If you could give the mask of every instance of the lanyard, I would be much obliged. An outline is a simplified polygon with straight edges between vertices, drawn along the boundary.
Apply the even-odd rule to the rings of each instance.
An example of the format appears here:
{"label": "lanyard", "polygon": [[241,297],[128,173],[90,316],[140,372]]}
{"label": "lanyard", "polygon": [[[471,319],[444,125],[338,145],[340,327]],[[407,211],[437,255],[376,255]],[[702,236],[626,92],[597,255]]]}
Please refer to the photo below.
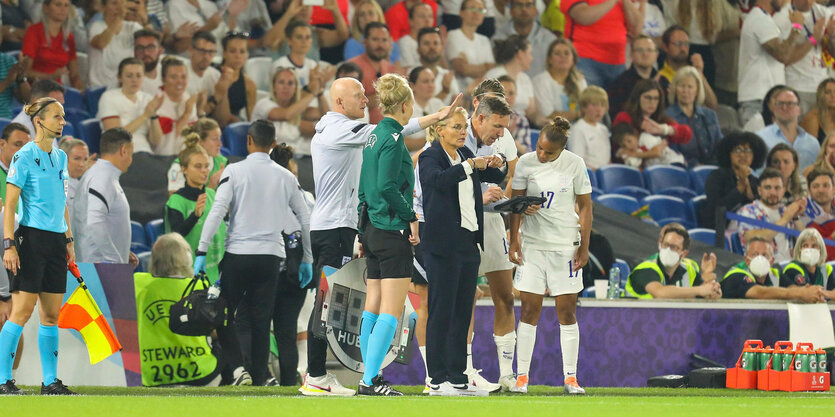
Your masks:
{"label": "lanyard", "polygon": [[[810,9],[811,16],[813,21],[813,28],[816,23],[816,17],[814,13],[814,8],[813,5]],[[804,18],[803,28],[806,32],[807,33],[807,37],[812,37],[812,32],[806,27],[805,23],[805,19]],[[795,7],[792,3],[791,6],[792,11],[796,11]]]}

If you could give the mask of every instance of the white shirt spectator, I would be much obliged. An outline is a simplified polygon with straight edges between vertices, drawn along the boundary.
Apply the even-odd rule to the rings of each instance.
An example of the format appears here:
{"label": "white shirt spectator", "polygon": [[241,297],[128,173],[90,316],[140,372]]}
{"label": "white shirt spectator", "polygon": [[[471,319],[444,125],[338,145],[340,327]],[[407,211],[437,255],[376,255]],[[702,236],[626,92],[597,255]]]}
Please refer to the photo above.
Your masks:
{"label": "white shirt spectator", "polygon": [[399,62],[400,66],[404,68],[412,68],[420,65],[420,58],[417,50],[418,48],[418,42],[408,34],[403,36],[397,41],[399,50],[400,51]]}
{"label": "white shirt spectator", "polygon": [[[177,120],[184,114],[186,103],[190,97],[189,93],[184,93],[180,102],[174,102],[165,94],[163,101],[157,113],[160,118],[160,123],[163,128],[163,135],[159,144],[154,150],[154,154],[159,155],[171,156],[176,155],[182,150],[184,139],[176,129]],[[188,120],[189,125],[197,121],[197,116],[196,109],[191,109],[191,114]]]}
{"label": "white shirt spectator", "polygon": [[299,87],[302,88],[308,85],[310,80],[310,71],[320,63],[316,61],[306,57],[302,66],[298,66],[289,59],[289,56],[282,56],[273,63],[271,74],[274,74],[279,67],[292,68],[299,81]]}
{"label": "white shirt spectator", "polygon": [[[513,109],[522,114],[527,114],[527,110],[532,100],[534,100],[534,87],[530,76],[524,72],[520,72],[514,77],[516,88],[516,98]],[[498,78],[504,75],[508,75],[505,67],[502,65],[493,68],[486,73],[484,78]]]}
{"label": "white shirt spectator", "polygon": [[202,92],[206,92],[210,96],[214,95],[214,88],[221,75],[219,70],[211,66],[210,66],[204,71],[202,76],[197,75],[193,70],[190,63],[187,63],[189,76],[188,85],[186,90],[189,95],[193,95]]}
{"label": "white shirt spectator", "polygon": [[[578,109],[572,109],[570,105],[570,99],[564,90],[564,86],[560,84],[552,78],[550,74],[546,71],[535,76],[531,82],[536,86],[534,93],[537,111],[541,114],[547,116],[556,111],[565,112]],[[585,79],[581,79],[578,86],[578,93],[583,91],[587,86]],[[519,100],[517,91],[517,101]]]}
{"label": "white shirt spectator", "polygon": [[161,62],[164,56],[160,56],[160,62],[158,62],[156,70],[156,77],[150,78],[146,73],[145,75],[141,89],[144,93],[154,96],[162,93],[161,86],[162,88],[162,78]]}
{"label": "white shirt spectator", "polygon": [[[821,51],[819,47],[813,47],[803,58],[785,68],[785,80],[787,85],[800,92],[815,93],[819,83],[827,77],[827,67],[821,56]],[[820,20],[828,20],[832,15],[829,9],[814,2],[810,11],[804,12],[804,27],[811,33],[816,22]],[[773,16],[773,20],[777,25],[783,39],[788,37],[792,29],[792,24],[789,18],[789,13],[793,11],[793,7],[789,4]]]}
{"label": "white shirt spectator", "polygon": [[[168,14],[170,22],[170,28],[172,33],[176,32],[182,24],[189,22],[196,23],[200,26],[205,25],[207,20],[213,16],[218,10],[216,3],[208,0],[196,0],[200,7],[196,8],[187,0],[169,0],[167,4]],[[223,20],[211,33],[219,40],[223,38],[229,28]],[[222,46],[220,41],[217,45],[220,53]],[[184,56],[189,52],[186,52]]]}
{"label": "white shirt spectator", "polygon": [[591,125],[582,118],[573,124],[569,132],[569,136],[567,144],[567,148],[572,152],[583,158],[588,167],[595,169],[610,163],[611,146],[609,129],[601,122]]}
{"label": "white shirt spectator", "polygon": [[[437,66],[434,71],[437,72],[435,78],[435,95],[439,94],[443,89],[443,76],[452,71],[441,67]],[[449,93],[446,97],[441,100],[447,103],[451,102],[452,98],[456,96],[461,92],[457,79],[457,77],[453,77],[450,83]]]}
{"label": "white shirt spectator", "polygon": [[746,16],[743,23],[740,36],[738,90],[738,101],[741,102],[764,99],[765,95],[770,88],[776,85],[785,83],[785,67],[765,50],[762,45],[780,36],[780,31],[773,19],[762,9],[758,7],[751,10]]}
{"label": "white shirt spectator", "polygon": [[[436,97],[432,97],[427,103],[428,104],[424,107],[415,101],[414,104],[412,117],[421,117],[438,112],[445,104],[441,100]],[[413,135],[409,135],[409,138],[414,139],[422,139],[426,137],[426,130],[421,130]]]}
{"label": "white shirt spectator", "polygon": [[[90,46],[88,50],[89,58],[89,87],[105,86],[109,88],[113,88],[118,86],[117,76],[119,63],[126,58],[133,57],[133,50],[134,44],[133,33],[143,28],[138,22],[123,21],[120,32],[114,35],[103,50]],[[92,39],[106,30],[108,25],[101,19],[90,25],[88,38]]]}
{"label": "white shirt spectator", "polygon": [[[310,138],[305,138],[299,130],[299,126],[288,121],[273,121],[276,131],[276,139],[278,143],[283,142],[293,147],[295,155],[310,155]],[[256,103],[253,112],[253,120],[263,119],[269,120],[268,115],[271,110],[280,107],[270,98],[263,98]]]}
{"label": "white shirt spectator", "polygon": [[[492,50],[492,45],[489,39],[481,34],[475,33],[474,37],[471,41],[459,28],[448,33],[446,44],[446,57],[449,62],[458,57],[463,53],[466,57],[469,64],[475,65],[495,62]],[[470,77],[456,75],[459,85],[467,86],[474,80]]]}
{"label": "white shirt spectator", "polygon": [[[136,102],[132,101],[125,96],[121,89],[111,89],[104,92],[100,99],[97,118],[101,120],[111,117],[119,117],[121,127],[126,126],[141,116],[144,112],[147,105],[154,97],[142,91],[136,92]],[[137,130],[132,133],[132,141],[134,145],[134,153],[139,152],[147,152],[152,153],[153,151],[147,138],[150,126],[150,121],[145,121]]]}

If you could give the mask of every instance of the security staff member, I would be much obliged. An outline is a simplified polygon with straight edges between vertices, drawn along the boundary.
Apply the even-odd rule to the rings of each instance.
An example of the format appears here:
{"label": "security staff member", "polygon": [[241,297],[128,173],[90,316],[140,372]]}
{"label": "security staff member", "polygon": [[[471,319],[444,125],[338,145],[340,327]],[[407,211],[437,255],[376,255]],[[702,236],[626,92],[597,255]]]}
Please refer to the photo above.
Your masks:
{"label": "security staff member", "polygon": [[[352,257],[358,219],[357,210],[363,146],[376,126],[358,121],[365,116],[365,109],[368,102],[362,84],[354,78],[339,78],[330,86],[331,110],[325,114],[316,125],[316,134],[312,137],[311,145],[316,201],[311,216],[311,236],[315,266],[314,280],[317,287],[323,266],[340,267]],[[308,332],[308,371],[300,390],[302,394],[310,396],[352,396],[356,391],[343,387],[334,375],[326,372],[327,340],[313,336],[317,318],[311,315]],[[449,116],[451,109],[419,118],[413,118],[403,128],[402,135],[407,136],[427,127]],[[461,101],[460,93],[453,102],[454,107]]]}
{"label": "security staff member", "polygon": [[678,223],[670,223],[662,228],[658,242],[659,252],[637,266],[630,274],[627,279],[625,297],[631,297],[648,299],[655,298],[693,298],[697,297],[712,298],[721,298],[721,287],[715,280],[715,272],[716,258],[714,254],[704,254],[701,263],[701,271],[696,262],[686,257],[689,250],[690,238],[686,229]]}
{"label": "security staff member", "polygon": [[[297,180],[291,172],[272,161],[268,154],[275,142],[275,126],[266,120],[255,120],[249,127],[247,139],[248,156],[245,160],[227,167],[219,181],[214,203],[205,222],[200,238],[194,266],[195,274],[205,269],[207,250],[224,216],[229,215],[225,253],[220,264],[220,282],[221,296],[225,298],[230,312],[234,312],[242,301],[251,309],[251,351],[247,356],[251,367],[250,372],[244,370],[240,343],[236,334],[234,314],[228,321],[228,325],[218,331],[225,358],[233,371],[233,385],[263,385],[269,382],[268,364],[270,327],[280,266],[285,254],[282,232],[288,228],[288,220],[294,215],[302,227],[302,239],[304,246],[304,254],[299,273],[299,281],[309,280],[312,273],[312,257],[309,241],[309,211]],[[266,214],[264,209],[269,208],[273,213]]]}
{"label": "security staff member", "polygon": [[26,106],[24,110],[36,128],[35,140],[23,146],[14,156],[7,176],[5,213],[15,213],[22,199],[19,232],[14,233],[14,215],[4,216],[4,265],[11,273],[12,313],[0,332],[0,394],[22,394],[12,378],[12,364],[23,327],[31,315],[36,303],[39,303],[40,319],[38,341],[43,373],[42,395],[74,395],[57,377],[58,337],[57,319],[66,286],[67,262],[76,260],[66,204],[67,170],[67,155],[52,144],[60,136],[65,123],[63,106],[53,98],[41,98]]}
{"label": "security staff member", "polygon": [[132,162],[133,146],[131,134],[123,128],[112,128],[103,133],[100,140],[101,155],[98,161],[83,175],[76,191],[72,214],[73,224],[80,226],[77,234],[78,246],[78,257],[81,262],[129,263],[135,267],[138,263],[138,259],[130,250],[131,235],[130,226],[130,206],[118,178],[128,170]]}
{"label": "security staff member", "polygon": [[[480,390],[468,383],[468,377],[464,374],[467,358],[467,335],[472,312],[480,256],[479,245],[483,245],[483,205],[480,181],[501,183],[506,173],[497,168],[505,164],[501,157],[477,157],[464,146],[467,125],[466,112],[462,109],[456,109],[453,117],[432,127],[439,136],[419,157],[419,174],[423,196],[423,208],[426,220],[422,236],[424,262],[429,280],[428,320],[426,334],[427,363],[430,377],[430,395],[486,395],[488,391]],[[483,101],[476,112],[487,112],[494,107],[487,101],[496,100],[507,106],[501,98],[490,98]]]}
{"label": "security staff member", "polygon": [[787,288],[778,287],[780,274],[777,268],[772,267],[774,261],[773,252],[773,246],[770,241],[764,238],[755,236],[747,240],[747,244],[744,261],[732,267],[725,275],[720,282],[723,298],[778,299],[792,300],[797,299],[810,303],[825,301],[822,287],[817,285],[809,286],[794,286]]}

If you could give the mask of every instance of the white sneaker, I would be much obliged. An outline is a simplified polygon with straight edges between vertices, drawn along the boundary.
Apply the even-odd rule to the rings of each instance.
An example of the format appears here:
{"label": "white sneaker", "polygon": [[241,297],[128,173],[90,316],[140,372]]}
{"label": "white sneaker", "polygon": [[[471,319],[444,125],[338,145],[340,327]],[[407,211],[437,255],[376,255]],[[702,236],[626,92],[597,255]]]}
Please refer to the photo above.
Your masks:
{"label": "white sneaker", "polygon": [[452,385],[448,382],[444,382],[440,384],[429,384],[429,396],[459,396],[458,392],[452,388]]}
{"label": "white sneaker", "polygon": [[578,385],[576,377],[572,376],[566,378],[564,384],[564,393],[570,395],[584,395],[586,394],[585,390]]}
{"label": "white sneaker", "polygon": [[492,393],[500,391],[503,386],[497,383],[492,383],[488,381],[479,374],[483,370],[479,370],[473,369],[467,374],[470,385],[474,385],[480,389],[487,391],[488,393]]}
{"label": "white sneaker", "polygon": [[306,396],[352,396],[356,394],[354,390],[344,387],[333,374],[327,373],[326,375],[319,377],[312,377],[306,374],[304,380],[304,385],[299,389],[302,394]]}
{"label": "white sneaker", "polygon": [[510,392],[517,393],[521,393],[526,394],[528,391],[528,385],[529,379],[527,374],[517,375],[516,384],[510,390]]}
{"label": "white sneaker", "polygon": [[235,386],[251,386],[253,383],[250,374],[242,367],[238,367],[233,373],[233,380],[230,385]]}
{"label": "white sneaker", "polygon": [[501,385],[501,390],[507,392],[511,392],[516,386],[516,377],[513,375],[506,375],[499,378],[498,384]]}
{"label": "white sneaker", "polygon": [[483,388],[477,386],[473,384],[462,384],[458,385],[454,384],[449,384],[453,391],[457,393],[457,396],[473,396],[484,397],[489,396],[490,392]]}

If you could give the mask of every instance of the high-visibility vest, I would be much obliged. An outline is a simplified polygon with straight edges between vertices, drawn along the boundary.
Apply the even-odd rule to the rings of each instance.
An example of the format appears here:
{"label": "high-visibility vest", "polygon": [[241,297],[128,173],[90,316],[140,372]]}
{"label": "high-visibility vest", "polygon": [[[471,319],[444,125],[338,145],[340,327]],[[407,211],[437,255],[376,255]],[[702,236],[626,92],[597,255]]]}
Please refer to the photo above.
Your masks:
{"label": "high-visibility vest", "polygon": [[[720,283],[722,282],[730,276],[737,273],[741,273],[749,277],[756,282],[758,282],[756,278],[750,271],[744,261],[734,266],[724,275],[720,281]],[[779,287],[779,270],[774,267],[770,268],[769,279],[771,286]]]}
{"label": "high-visibility vest", "polygon": [[[648,292],[643,294],[639,294],[632,288],[632,275],[636,272],[641,270],[650,269],[656,272],[659,282],[665,285],[664,280],[664,273],[657,262],[657,255],[643,262],[634,268],[628,277],[625,289],[624,297],[630,297],[644,299],[650,299],[655,298]],[[688,258],[682,258],[680,266],[684,267],[686,271],[687,280],[679,279],[675,286],[684,287],[692,287],[699,272],[699,267],[696,262]]]}
{"label": "high-visibility vest", "polygon": [[813,285],[817,285],[821,286],[826,287],[826,282],[827,278],[832,274],[833,268],[831,264],[826,264],[826,275],[821,274],[822,271],[820,267],[817,267],[813,284],[807,275],[806,270],[796,261],[792,261],[783,268],[783,275],[790,269],[796,270],[802,274],[808,283],[809,282]]}

